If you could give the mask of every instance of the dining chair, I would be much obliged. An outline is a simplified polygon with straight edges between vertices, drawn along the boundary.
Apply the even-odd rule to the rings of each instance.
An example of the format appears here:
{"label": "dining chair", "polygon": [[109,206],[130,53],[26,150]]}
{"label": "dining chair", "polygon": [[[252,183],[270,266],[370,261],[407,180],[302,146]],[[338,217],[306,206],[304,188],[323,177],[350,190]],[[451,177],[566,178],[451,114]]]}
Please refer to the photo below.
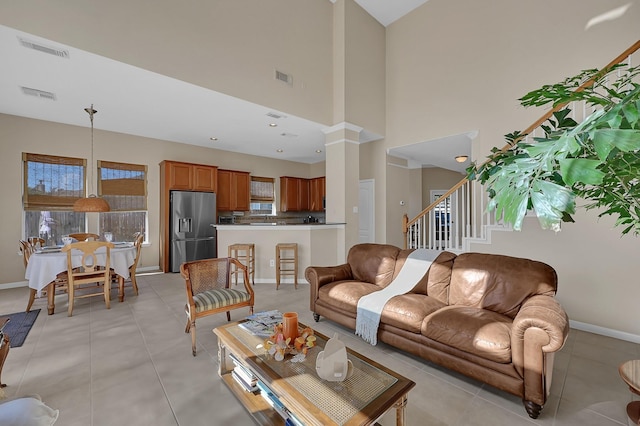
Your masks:
{"label": "dining chair", "polygon": [[[135,294],[138,295],[138,288],[136,278],[136,271],[139,260],[140,259],[142,244],[144,240],[144,234],[138,232],[134,234],[134,247],[136,248],[136,252],[135,259],[133,263],[129,268],[129,281],[130,281]],[[112,281],[118,281],[119,302],[124,302],[124,289],[125,279],[119,276],[112,270]]]}
{"label": "dining chair", "polygon": [[72,233],[74,234],[69,234],[69,237],[73,238],[79,242],[85,241],[89,240],[98,241],[100,237],[96,234],[92,233]]}
{"label": "dining chair", "polygon": [[[19,249],[23,257],[23,262],[26,270],[31,255],[36,251],[36,243],[43,244],[44,240],[36,237],[32,237],[27,240],[19,240]],[[54,296],[56,290],[66,290],[67,284],[67,271],[57,274],[56,279],[47,286],[45,292],[51,292]],[[29,297],[27,307],[25,312],[29,313],[35,299],[38,290],[30,288]]]}
{"label": "dining chair", "polygon": [[[110,251],[114,246],[112,242],[90,241],[84,241],[65,245],[62,249],[67,255],[68,293],[68,316],[72,316],[75,298],[83,298],[103,295],[107,309],[110,309],[110,286],[111,282],[110,261]],[[72,254],[74,250],[80,251],[82,256],[80,266],[74,268],[72,260]],[[105,249],[105,260],[104,265],[98,265],[96,251],[104,247]],[[96,284],[103,288],[101,292],[95,292]],[[76,290],[87,291],[87,293],[76,295]],[[85,284],[95,284],[90,286],[85,286]]]}
{"label": "dining chair", "polygon": [[27,240],[29,243],[35,247],[37,247],[38,243],[40,246],[40,247],[44,247],[46,243],[46,240],[42,238],[38,237],[29,237]]}
{"label": "dining chair", "polygon": [[[227,321],[230,321],[230,310],[249,306],[249,314],[253,314],[254,300],[254,291],[249,281],[247,267],[234,258],[213,258],[182,263],[180,270],[181,274],[185,281],[188,302],[185,306],[185,311],[187,318],[185,333],[191,333],[192,347],[192,355],[196,357],[196,319],[202,317],[223,312],[227,314]],[[244,283],[244,291],[230,288],[232,267],[236,271],[241,271]]]}

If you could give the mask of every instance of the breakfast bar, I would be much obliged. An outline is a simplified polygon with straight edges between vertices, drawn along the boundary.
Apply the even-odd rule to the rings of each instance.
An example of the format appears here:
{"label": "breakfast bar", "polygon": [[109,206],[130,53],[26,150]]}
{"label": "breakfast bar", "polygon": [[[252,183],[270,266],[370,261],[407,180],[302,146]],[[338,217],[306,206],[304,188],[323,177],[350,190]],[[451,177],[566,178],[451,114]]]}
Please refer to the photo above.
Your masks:
{"label": "breakfast bar", "polygon": [[[276,270],[275,266],[276,252],[276,244],[281,243],[296,243],[298,247],[298,282],[305,282],[303,275],[306,267],[311,265],[311,258],[315,264],[334,264],[344,257],[343,252],[344,248],[339,246],[338,242],[344,231],[345,223],[282,224],[276,222],[260,222],[249,224],[217,224],[218,253],[227,253],[228,246],[234,244],[255,244],[255,283],[274,283]],[[293,283],[293,277],[283,280],[284,284]]]}

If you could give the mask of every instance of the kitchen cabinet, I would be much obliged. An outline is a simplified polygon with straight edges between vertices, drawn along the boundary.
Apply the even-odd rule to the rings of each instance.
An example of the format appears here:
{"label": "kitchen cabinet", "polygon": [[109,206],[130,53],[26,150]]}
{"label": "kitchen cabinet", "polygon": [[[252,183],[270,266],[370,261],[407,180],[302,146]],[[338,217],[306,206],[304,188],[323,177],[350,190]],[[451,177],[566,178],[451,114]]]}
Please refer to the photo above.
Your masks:
{"label": "kitchen cabinet", "polygon": [[280,178],[280,211],[284,212],[303,211],[323,211],[322,204],[322,200],[324,196],[324,177],[312,179],[284,176]]}
{"label": "kitchen cabinet", "polygon": [[250,210],[250,174],[247,172],[227,170],[218,170],[218,182],[217,205],[218,211],[246,211]]}
{"label": "kitchen cabinet", "polygon": [[163,179],[163,183],[166,190],[187,190],[211,192],[216,192],[216,173],[217,169],[215,166],[201,165],[177,162],[165,161],[161,163],[161,167],[164,171],[165,179]]}
{"label": "kitchen cabinet", "polygon": [[326,194],[326,177],[318,177],[310,180],[310,194],[309,198],[310,202],[309,210],[315,212],[324,211],[324,201]]}

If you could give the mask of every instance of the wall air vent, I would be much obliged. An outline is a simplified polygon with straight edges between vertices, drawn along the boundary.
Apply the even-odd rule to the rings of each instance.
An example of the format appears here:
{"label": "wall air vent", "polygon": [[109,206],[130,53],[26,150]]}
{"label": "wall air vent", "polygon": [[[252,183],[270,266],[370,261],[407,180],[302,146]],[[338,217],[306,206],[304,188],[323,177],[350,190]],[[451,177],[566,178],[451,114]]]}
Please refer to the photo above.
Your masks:
{"label": "wall air vent", "polygon": [[294,84],[293,83],[293,77],[290,75],[280,71],[276,70],[275,73],[275,78],[280,81],[284,82],[290,85]]}
{"label": "wall air vent", "polygon": [[26,95],[38,97],[43,99],[47,99],[55,101],[56,100],[56,96],[54,93],[40,90],[21,86],[21,88],[22,92]]}
{"label": "wall air vent", "polygon": [[19,41],[22,46],[42,52],[57,56],[63,58],[69,58],[69,51],[55,48],[38,43],[27,40],[19,37]]}

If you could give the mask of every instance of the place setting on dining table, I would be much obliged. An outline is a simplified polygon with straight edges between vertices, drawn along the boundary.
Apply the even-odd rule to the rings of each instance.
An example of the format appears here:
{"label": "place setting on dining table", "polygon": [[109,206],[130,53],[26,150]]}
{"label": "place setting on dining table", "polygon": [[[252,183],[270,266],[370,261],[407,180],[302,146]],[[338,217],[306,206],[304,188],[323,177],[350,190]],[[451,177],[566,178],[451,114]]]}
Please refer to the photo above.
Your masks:
{"label": "place setting on dining table", "polygon": [[[48,310],[49,316],[55,312],[55,298],[56,288],[65,288],[69,294],[69,317],[72,312],[74,291],[68,292],[70,282],[74,281],[73,291],[77,284],[90,283],[93,275],[96,282],[104,281],[110,285],[103,285],[102,292],[92,293],[86,296],[103,295],[108,309],[109,305],[111,281],[118,281],[119,301],[124,301],[124,281],[130,278],[136,295],[138,291],[135,281],[135,267],[139,258],[140,250],[143,238],[142,234],[136,234],[133,241],[113,241],[113,233],[105,232],[102,236],[86,233],[65,235],[61,237],[62,244],[44,246],[38,241],[31,247],[29,255],[25,257],[25,277],[28,281],[30,289],[30,297],[27,308],[27,313],[32,306],[35,296],[46,289]],[[77,273],[82,272],[83,276]]]}

